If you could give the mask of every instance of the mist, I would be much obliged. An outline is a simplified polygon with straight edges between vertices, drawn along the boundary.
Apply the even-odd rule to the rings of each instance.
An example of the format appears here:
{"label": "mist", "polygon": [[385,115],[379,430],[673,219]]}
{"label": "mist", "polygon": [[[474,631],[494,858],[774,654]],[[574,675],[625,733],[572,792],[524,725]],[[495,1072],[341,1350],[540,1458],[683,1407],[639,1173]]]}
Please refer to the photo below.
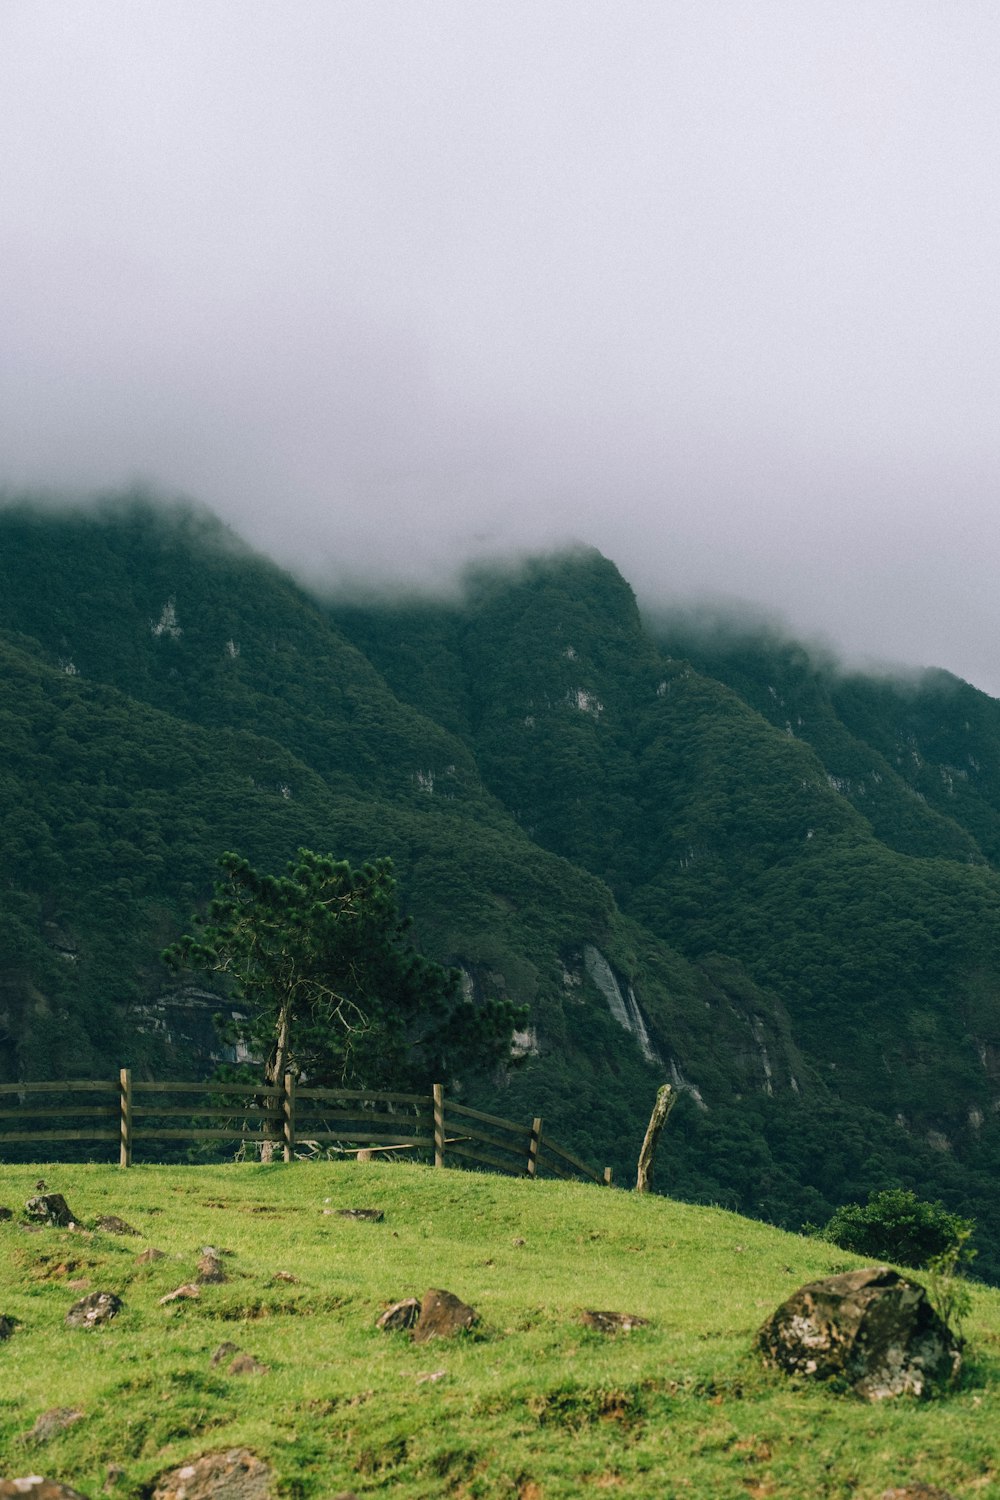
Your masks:
{"label": "mist", "polygon": [[1000,694],[1000,604],[994,582],[1000,464],[998,319],[1000,99],[995,83],[1000,14],[991,2],[952,7],[920,0],[670,0],[648,3],[420,0],[401,7],[364,0],[173,0],[171,6],[10,0],[0,14],[0,328],[0,485],[8,494],[44,490],[76,495],[137,485],[195,498],[311,584],[442,587],[469,558],[585,542],[612,556],[647,606],[741,601],[850,656],[942,667]]}

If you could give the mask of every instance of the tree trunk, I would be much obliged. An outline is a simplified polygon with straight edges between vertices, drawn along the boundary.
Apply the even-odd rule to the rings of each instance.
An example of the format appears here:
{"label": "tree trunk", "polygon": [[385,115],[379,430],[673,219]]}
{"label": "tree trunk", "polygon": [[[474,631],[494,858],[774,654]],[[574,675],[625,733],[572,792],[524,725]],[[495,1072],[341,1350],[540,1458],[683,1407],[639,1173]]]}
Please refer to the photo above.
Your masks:
{"label": "tree trunk", "polygon": [[[265,1083],[282,1091],[289,1062],[290,1024],[289,1005],[284,1005],[279,1012],[277,1031],[274,1050],[265,1068]],[[283,1141],[282,1121],[269,1119],[264,1122],[263,1139],[261,1143],[261,1163],[272,1163],[279,1142]],[[282,1108],[282,1092],[266,1096],[265,1102],[268,1109],[276,1111]]]}
{"label": "tree trunk", "polygon": [[648,1192],[655,1154],[660,1136],[669,1114],[676,1100],[676,1094],[670,1084],[664,1084],[659,1088],[639,1156],[637,1174],[636,1191],[642,1193]]}

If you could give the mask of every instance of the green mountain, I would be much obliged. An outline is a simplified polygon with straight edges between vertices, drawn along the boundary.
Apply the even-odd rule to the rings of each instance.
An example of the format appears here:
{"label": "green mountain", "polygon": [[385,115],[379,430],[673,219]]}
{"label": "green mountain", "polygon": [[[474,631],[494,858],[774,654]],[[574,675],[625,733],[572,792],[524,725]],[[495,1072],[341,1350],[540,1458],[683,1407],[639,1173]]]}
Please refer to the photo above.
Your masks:
{"label": "green mountain", "polygon": [[657,1083],[669,1076],[682,1092],[663,1145],[660,1186],[680,1196],[721,1203],[792,1226],[824,1219],[837,1203],[898,1181],[980,1217],[980,1266],[1000,1274],[992,1184],[1000,1157],[1000,704],[942,673],[908,684],[851,676],[774,637],[696,630],[682,619],[644,621],[614,564],[586,550],[470,573],[459,599],[322,603],[202,512],[125,500],[85,511],[0,510],[0,658],[3,664],[0,885],[0,1071],[7,1080],[107,1073],[126,1063],[150,1075],[179,1077],[212,1066],[214,994],[170,979],[157,957],[209,895],[218,853],[230,847],[275,870],[302,844],[353,860],[391,854],[420,945],[433,957],[462,966],[472,994],[504,993],[530,1008],[517,1065],[498,1076],[458,1080],[467,1097],[507,1115],[542,1114],[552,1132],[589,1158],[629,1174]]}

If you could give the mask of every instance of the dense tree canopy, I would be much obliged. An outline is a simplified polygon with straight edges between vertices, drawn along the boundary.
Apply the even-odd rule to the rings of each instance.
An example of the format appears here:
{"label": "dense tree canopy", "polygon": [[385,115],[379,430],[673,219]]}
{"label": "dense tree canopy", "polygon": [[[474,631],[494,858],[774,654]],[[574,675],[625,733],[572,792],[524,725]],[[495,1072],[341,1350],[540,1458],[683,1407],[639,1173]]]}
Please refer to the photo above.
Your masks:
{"label": "dense tree canopy", "polygon": [[225,853],[219,861],[224,873],[197,936],[187,935],[164,953],[170,965],[228,974],[234,998],[246,1003],[246,1012],[230,1023],[252,1054],[264,1060],[266,1081],[275,1082],[289,1071],[319,1083],[401,1088],[445,1080],[468,1066],[486,1067],[509,1054],[511,1034],[520,1013],[504,1000],[475,1006],[463,996],[459,973],[425,958],[409,943],[409,921],[401,916],[391,859],[381,859],[357,868],[301,847],[283,876],[263,874],[237,853]]}

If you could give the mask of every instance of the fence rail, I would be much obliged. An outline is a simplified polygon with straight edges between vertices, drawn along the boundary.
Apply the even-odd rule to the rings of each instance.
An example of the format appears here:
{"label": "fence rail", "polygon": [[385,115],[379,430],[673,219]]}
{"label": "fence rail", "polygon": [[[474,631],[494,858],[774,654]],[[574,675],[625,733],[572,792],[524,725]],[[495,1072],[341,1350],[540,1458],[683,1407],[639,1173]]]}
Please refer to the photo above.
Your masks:
{"label": "fence rail", "polygon": [[[405,1151],[422,1153],[438,1167],[468,1161],[505,1173],[532,1178],[545,1174],[568,1179],[581,1177],[609,1186],[612,1169],[599,1172],[544,1135],[540,1116],[525,1125],[447,1100],[443,1085],[434,1085],[431,1094],[299,1087],[292,1074],[272,1085],[133,1081],[130,1069],[122,1069],[117,1082],[98,1080],[0,1084],[0,1161],[7,1146],[43,1142],[118,1142],[120,1166],[130,1167],[134,1152],[157,1142],[229,1142],[270,1155],[278,1151],[287,1163],[324,1150],[343,1155]],[[37,1121],[64,1121],[62,1128],[39,1127]],[[94,1104],[94,1096],[106,1095],[106,1103]]]}

